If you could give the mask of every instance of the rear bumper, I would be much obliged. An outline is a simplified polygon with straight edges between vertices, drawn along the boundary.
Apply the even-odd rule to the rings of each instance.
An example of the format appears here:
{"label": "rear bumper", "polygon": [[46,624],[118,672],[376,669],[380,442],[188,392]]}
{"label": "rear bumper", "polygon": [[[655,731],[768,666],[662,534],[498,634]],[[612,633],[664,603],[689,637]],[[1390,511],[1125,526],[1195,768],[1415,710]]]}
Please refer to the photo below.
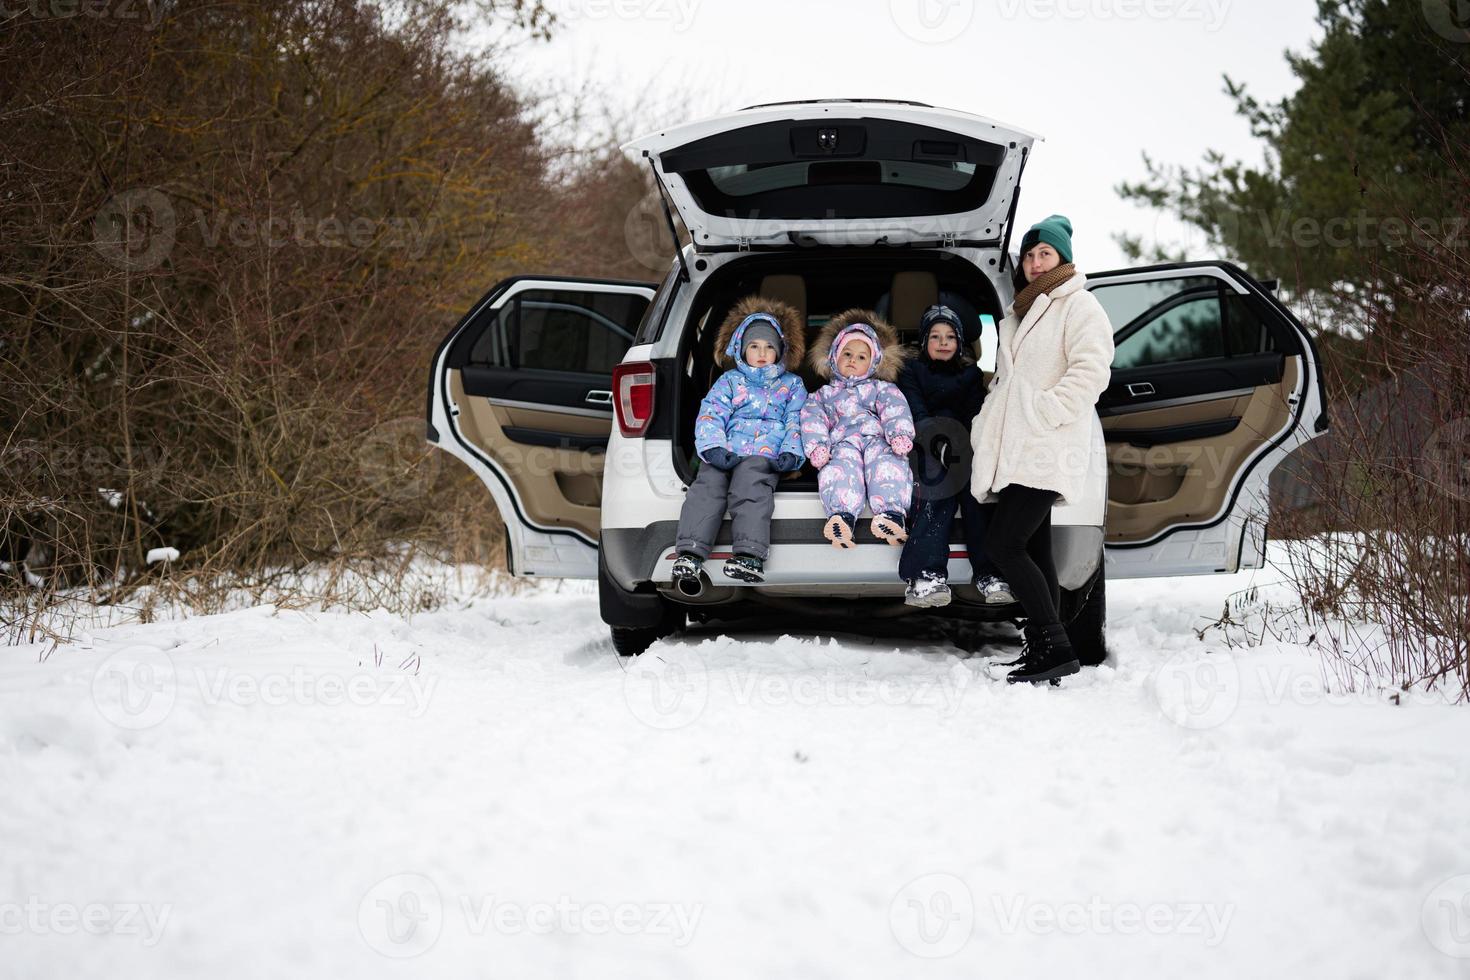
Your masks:
{"label": "rear bumper", "polygon": [[[731,601],[744,597],[740,590],[754,588],[768,594],[853,596],[891,593],[901,595],[904,587],[897,574],[899,550],[871,537],[865,521],[859,523],[857,548],[839,553],[824,541],[821,520],[779,519],[772,522],[771,547],[765,570],[765,585],[752,587],[726,579],[710,596],[710,602]],[[668,588],[671,582],[677,522],[663,520],[642,528],[603,528],[600,536],[601,561],[610,579],[626,592],[652,592]],[[1102,556],[1103,528],[1096,525],[1064,525],[1052,527],[1052,547],[1061,586],[1068,590],[1080,589],[1091,580]],[[951,542],[949,572],[952,582],[968,582],[972,571],[964,542]],[[723,525],[712,550],[711,560],[729,558],[732,539],[728,520]]]}

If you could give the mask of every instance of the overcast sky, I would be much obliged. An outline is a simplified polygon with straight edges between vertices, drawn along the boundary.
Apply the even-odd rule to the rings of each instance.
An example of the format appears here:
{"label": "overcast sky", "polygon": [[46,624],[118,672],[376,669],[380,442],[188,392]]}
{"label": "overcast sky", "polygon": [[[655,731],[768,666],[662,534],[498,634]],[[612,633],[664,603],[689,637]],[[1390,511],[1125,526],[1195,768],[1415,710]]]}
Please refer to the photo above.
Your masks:
{"label": "overcast sky", "polygon": [[1074,223],[1076,260],[1084,272],[1127,264],[1111,235],[1121,230],[1186,248],[1190,258],[1209,258],[1207,247],[1173,221],[1118,199],[1115,184],[1143,177],[1142,151],[1163,162],[1195,164],[1209,147],[1254,162],[1261,151],[1223,91],[1222,72],[1247,83],[1259,99],[1278,99],[1295,88],[1282,52],[1304,51],[1317,35],[1312,0],[1008,0],[547,0],[562,21],[552,42],[517,46],[514,71],[534,87],[590,81],[638,134],[690,118],[766,102],[827,97],[872,97],[907,99],[984,115],[1043,135],[1027,168],[1018,218],[1021,229],[1053,212],[1066,213]]}

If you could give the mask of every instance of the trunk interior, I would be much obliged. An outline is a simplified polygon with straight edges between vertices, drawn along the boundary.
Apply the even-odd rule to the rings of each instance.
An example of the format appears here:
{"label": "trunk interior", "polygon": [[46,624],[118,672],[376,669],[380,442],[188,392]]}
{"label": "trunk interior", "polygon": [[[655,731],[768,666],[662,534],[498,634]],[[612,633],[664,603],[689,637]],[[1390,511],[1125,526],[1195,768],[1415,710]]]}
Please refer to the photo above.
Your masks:
{"label": "trunk interior", "polygon": [[[989,315],[998,323],[1003,310],[989,279],[971,263],[946,252],[890,249],[866,250],[808,250],[770,255],[755,255],[719,270],[704,283],[690,312],[693,325],[685,328],[678,361],[682,368],[673,398],[676,467],[686,483],[694,479],[694,426],[700,402],[721,373],[714,360],[714,344],[720,325],[735,302],[755,292],[793,304],[805,317],[807,346],[832,316],[854,307],[872,309],[895,327],[906,344],[916,341],[920,315],[931,305],[942,301],[967,318]],[[780,482],[778,492],[817,490],[816,471],[809,464]],[[825,382],[804,366],[800,373],[809,391],[816,391]]]}

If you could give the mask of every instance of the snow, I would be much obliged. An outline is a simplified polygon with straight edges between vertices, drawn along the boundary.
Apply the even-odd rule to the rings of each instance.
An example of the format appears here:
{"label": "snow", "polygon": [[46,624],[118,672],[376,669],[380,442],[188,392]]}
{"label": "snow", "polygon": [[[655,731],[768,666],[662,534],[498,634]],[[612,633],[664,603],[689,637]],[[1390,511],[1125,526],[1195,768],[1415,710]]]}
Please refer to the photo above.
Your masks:
{"label": "snow", "polygon": [[169,563],[175,561],[179,558],[180,554],[178,549],[171,547],[157,547],[149,550],[145,557],[145,563],[151,565],[160,562]]}
{"label": "snow", "polygon": [[1210,629],[1230,593],[1251,586],[1279,605],[1283,595],[1259,575],[1109,583],[1112,665],[1086,671],[1060,688],[1016,688],[992,681],[986,660],[899,624],[877,638],[772,627],[725,636],[707,628],[660,643],[632,664],[613,654],[590,585],[558,582],[467,599],[415,616],[245,608],[213,616],[91,628],[80,643],[0,647],[0,977],[601,976],[605,977],[1182,976],[1463,977],[1470,969],[1469,711],[1430,694],[1347,693],[1328,687],[1317,654],[1285,637],[1241,648],[1242,630]]}

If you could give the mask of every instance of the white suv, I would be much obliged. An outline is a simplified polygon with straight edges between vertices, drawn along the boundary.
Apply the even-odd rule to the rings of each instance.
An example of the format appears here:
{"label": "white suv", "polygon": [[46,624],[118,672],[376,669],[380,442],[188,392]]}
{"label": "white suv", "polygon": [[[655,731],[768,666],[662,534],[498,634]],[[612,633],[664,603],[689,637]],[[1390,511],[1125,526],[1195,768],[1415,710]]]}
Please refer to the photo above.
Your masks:
{"label": "white suv", "polygon": [[[434,356],[430,378],[428,439],[479,473],[505,519],[513,575],[598,578],[602,613],[620,653],[632,655],[695,618],[745,614],[760,606],[862,615],[903,615],[896,549],[867,537],[865,521],[857,549],[837,554],[821,536],[823,512],[810,465],[778,486],[765,583],[753,586],[721,580],[684,594],[671,585],[675,530],[692,471],[696,408],[714,379],[714,335],[731,304],[756,291],[798,308],[812,337],[832,314],[853,307],[871,307],[912,338],[922,311],[939,300],[984,324],[983,354],[993,352],[995,326],[1013,297],[1014,259],[1008,251],[1022,174],[1037,136],[981,117],[912,103],[831,100],[756,107],[641,137],[624,147],[647,161],[691,236],[662,283],[522,277],[498,283],[449,333]],[[1107,309],[1117,333],[1112,383],[1098,404],[1107,446],[1107,474],[1088,500],[1053,510],[1053,543],[1070,632],[1085,662],[1104,657],[1104,578],[1218,573],[1260,566],[1264,556],[1268,476],[1286,454],[1327,429],[1323,391],[1312,339],[1267,287],[1228,263],[1196,262],[1088,274],[1089,287]],[[961,584],[942,616],[1008,620],[1018,609],[984,605],[973,589]],[[969,582],[967,554],[958,527],[951,540],[950,581]],[[728,521],[711,557],[728,556]]]}

